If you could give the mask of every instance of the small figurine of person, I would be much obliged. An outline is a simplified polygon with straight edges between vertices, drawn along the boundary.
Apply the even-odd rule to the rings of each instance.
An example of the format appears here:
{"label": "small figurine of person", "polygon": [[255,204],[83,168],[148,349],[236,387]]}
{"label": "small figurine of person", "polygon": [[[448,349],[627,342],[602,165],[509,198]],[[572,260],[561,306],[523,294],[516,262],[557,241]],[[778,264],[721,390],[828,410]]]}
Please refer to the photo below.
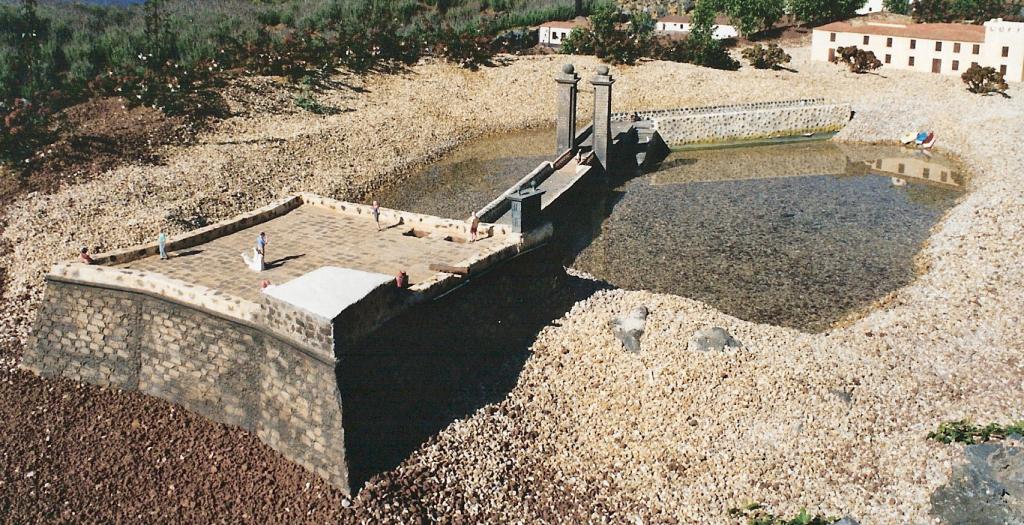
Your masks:
{"label": "small figurine of person", "polygon": [[374,219],[376,223],[378,231],[381,231],[380,221],[379,220],[380,214],[380,210],[379,206],[378,201],[374,200],[372,203],[372,207],[371,211]]}
{"label": "small figurine of person", "polygon": [[88,252],[88,247],[83,246],[80,251],[79,256],[80,262],[87,264],[94,264],[94,261]]}
{"label": "small figurine of person", "polygon": [[469,219],[470,225],[470,230],[471,242],[475,242],[477,240],[479,223],[480,222],[476,212],[473,212]]}
{"label": "small figurine of person", "polygon": [[397,288],[401,289],[405,289],[408,285],[408,274],[404,271],[399,271],[397,275],[395,280]]}
{"label": "small figurine of person", "polygon": [[167,260],[168,258],[166,251],[166,246],[167,236],[165,232],[161,230],[158,235],[158,243],[160,259],[163,260]]}
{"label": "small figurine of person", "polygon": [[260,232],[257,238],[256,245],[256,261],[259,271],[265,270],[266,254],[266,247],[268,243],[267,237],[265,232]]}

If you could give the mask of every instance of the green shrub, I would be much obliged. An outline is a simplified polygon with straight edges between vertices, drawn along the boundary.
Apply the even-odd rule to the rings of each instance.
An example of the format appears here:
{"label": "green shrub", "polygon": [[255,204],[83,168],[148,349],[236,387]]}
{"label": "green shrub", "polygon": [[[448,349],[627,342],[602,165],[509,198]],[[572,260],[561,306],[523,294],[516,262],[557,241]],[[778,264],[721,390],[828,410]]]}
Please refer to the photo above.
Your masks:
{"label": "green shrub", "polygon": [[992,67],[983,67],[973,63],[961,76],[962,80],[967,86],[968,91],[979,94],[999,93],[1003,93],[1009,88],[1003,74]]}
{"label": "green shrub", "polygon": [[1005,439],[1008,435],[1016,434],[1024,436],[1024,420],[1004,426],[999,424],[993,423],[983,426],[976,425],[967,420],[959,420],[940,424],[938,429],[928,434],[928,438],[947,444],[955,442],[972,444],[984,442],[996,439]]}
{"label": "green shrub", "polygon": [[791,62],[791,56],[784,51],[781,47],[773,43],[766,47],[758,44],[744,49],[741,54],[754,67],[758,69],[778,69],[783,64]]}
{"label": "green shrub", "polygon": [[872,51],[860,50],[855,46],[837,47],[836,53],[832,61],[838,64],[845,64],[851,72],[861,74],[881,68],[882,64],[876,57]]}
{"label": "green shrub", "polygon": [[840,520],[838,517],[830,517],[816,514],[812,515],[807,513],[806,509],[802,509],[797,515],[789,519],[779,517],[767,511],[759,503],[752,503],[739,508],[732,508],[728,510],[728,515],[733,518],[746,519],[747,525],[830,525]]}

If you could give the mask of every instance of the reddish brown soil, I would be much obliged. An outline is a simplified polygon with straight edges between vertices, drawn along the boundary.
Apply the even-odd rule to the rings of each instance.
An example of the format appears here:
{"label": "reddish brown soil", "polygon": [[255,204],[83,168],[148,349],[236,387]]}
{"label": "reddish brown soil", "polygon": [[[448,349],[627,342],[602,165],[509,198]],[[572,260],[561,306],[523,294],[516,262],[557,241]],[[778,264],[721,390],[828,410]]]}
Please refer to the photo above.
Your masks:
{"label": "reddish brown soil", "polygon": [[318,523],[351,521],[353,514],[342,505],[343,495],[300,467],[289,462],[247,432],[210,421],[155,398],[58,379],[43,380],[30,373],[13,367],[10,348],[3,353],[0,391],[0,523],[241,523]]}
{"label": "reddish brown soil", "polygon": [[146,107],[127,108],[121,98],[97,98],[75,105],[60,112],[54,119],[55,141],[36,154],[26,166],[13,166],[16,176],[0,179],[0,203],[7,203],[20,194],[36,191],[46,193],[54,191],[63,184],[81,183],[103,172],[129,162],[150,164],[159,162],[158,148],[168,144],[189,142],[200,125],[183,117],[168,117],[158,110]]}

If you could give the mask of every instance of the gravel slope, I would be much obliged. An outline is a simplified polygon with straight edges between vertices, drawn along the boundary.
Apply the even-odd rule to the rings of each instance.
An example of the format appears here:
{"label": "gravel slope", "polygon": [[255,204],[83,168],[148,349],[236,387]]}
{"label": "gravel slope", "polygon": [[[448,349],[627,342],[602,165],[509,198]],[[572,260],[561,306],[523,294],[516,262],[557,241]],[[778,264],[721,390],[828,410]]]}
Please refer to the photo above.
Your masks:
{"label": "gravel slope", "polygon": [[[1020,264],[1024,234],[1024,151],[1015,143],[1024,124],[1023,90],[1014,85],[1008,98],[969,95],[958,79],[897,72],[857,76],[824,64],[809,65],[807,49],[796,49],[792,65],[800,73],[755,71],[723,72],[661,62],[614,69],[616,110],[823,96],[852,103],[858,115],[838,138],[855,141],[889,140],[912,129],[935,129],[941,145],[975,169],[970,192],[938,227],[920,256],[924,273],[914,284],[893,294],[878,311],[819,336],[736,320],[689,299],[637,291],[599,291],[540,333],[516,387],[506,399],[446,428],[395,470],[371,482],[347,511],[338,495],[241,432],[187,415],[168,416],[169,404],[137,395],[37,379],[13,367],[44,268],[85,244],[116,248],[151,237],[162,219],[179,229],[246,210],[290,190],[309,190],[340,198],[363,198],[402,171],[478,134],[553,121],[553,76],[565,57],[530,57],[472,74],[440,63],[418,66],[401,76],[339,79],[359,90],[340,87],[323,95],[324,102],[347,111],[326,118],[293,112],[269,79],[232,91],[237,117],[223,123],[193,146],[165,152],[166,166],[122,168],[47,197],[29,196],[8,207],[3,240],[8,242],[4,364],[0,371],[2,475],[0,517],[16,523],[60,515],[62,499],[80,512],[70,520],[134,519],[117,504],[174,485],[197,484],[192,495],[142,498],[150,509],[188,521],[282,518],[292,500],[314,523],[329,520],[410,522],[415,517],[453,522],[722,522],[727,507],[755,499],[787,514],[801,508],[855,516],[863,523],[928,523],[928,496],[947,479],[958,448],[927,442],[923,436],[941,421],[962,417],[1002,421],[1024,418],[1024,327],[1024,265]],[[641,356],[622,353],[606,326],[607,320],[641,303],[652,309]],[[685,343],[694,331],[709,325],[724,326],[747,346],[741,352],[688,354]],[[144,447],[155,443],[169,454],[185,455],[192,466],[149,476]],[[82,440],[64,439],[59,449],[47,449],[44,428],[71,428]],[[122,474],[95,458],[118,458],[108,450],[124,451]],[[302,491],[306,484],[325,495],[314,508]],[[260,500],[248,506],[216,506],[220,499]],[[577,56],[573,61],[589,75],[598,62]],[[94,470],[110,481],[92,487],[85,482]],[[241,462],[226,459],[238,446],[249,450]],[[132,415],[149,431],[130,433]],[[26,477],[30,470],[54,477]],[[45,482],[61,497],[41,490]]]}

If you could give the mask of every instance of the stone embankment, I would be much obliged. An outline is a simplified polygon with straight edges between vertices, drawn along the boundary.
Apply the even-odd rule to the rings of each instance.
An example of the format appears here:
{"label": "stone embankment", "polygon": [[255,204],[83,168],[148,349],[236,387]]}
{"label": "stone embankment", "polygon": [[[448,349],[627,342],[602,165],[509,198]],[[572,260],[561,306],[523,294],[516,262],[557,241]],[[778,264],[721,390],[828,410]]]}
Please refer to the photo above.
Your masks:
{"label": "stone embankment", "polygon": [[[304,505],[308,521],[348,519],[398,523],[417,519],[482,522],[708,523],[725,521],[725,509],[754,499],[785,515],[807,509],[880,524],[933,523],[932,494],[949,481],[954,465],[962,462],[962,447],[927,441],[926,433],[945,420],[1005,421],[1024,417],[1024,322],[1024,246],[1024,152],[1016,142],[1024,123],[1024,91],[1013,85],[1008,98],[971,96],[955,78],[882,70],[880,75],[856,75],[827,64],[810,64],[807,49],[794,49],[793,73],[752,70],[723,72],[658,61],[616,70],[616,110],[713,105],[818,97],[848,101],[857,115],[837,138],[852,141],[889,141],[912,130],[934,129],[940,146],[960,156],[974,171],[966,197],[941,221],[920,256],[922,275],[863,318],[819,335],[741,321],[685,298],[619,290],[598,291],[540,333],[511,393],[502,400],[448,426],[394,469],[372,480],[347,511],[329,497],[323,506]],[[259,112],[260,100],[233,103],[240,113],[192,147],[167,150],[165,166],[120,168],[94,181],[49,195],[28,197],[8,207],[3,238],[14,248],[6,259],[12,312],[30,300],[49,264],[72,256],[79,245],[127,246],[151,238],[162,220],[179,230],[244,211],[291,190],[306,190],[349,200],[368,195],[412,164],[426,162],[457,142],[483,133],[547,123],[554,113],[553,78],[565,57],[532,57],[472,74],[443,65],[423,65],[400,77],[367,77],[360,92],[340,90],[325,94],[325,103],[353,111],[327,117]],[[76,442],[64,442],[61,454],[50,452],[40,436],[22,431],[18,421],[53,422],[32,407],[7,407],[3,446],[22,452],[4,457],[15,474],[4,479],[16,522],[57,514],[66,500],[100,520],[135,517],[113,503],[126,494],[146,496],[151,482],[119,471],[125,490],[81,477],[93,467]],[[104,401],[81,405],[91,431],[109,436],[104,444],[143,454],[116,408],[116,398],[96,389],[70,390],[68,398]],[[272,461],[246,467],[210,458],[223,484],[202,485],[231,499],[260,478],[251,471],[282,466]],[[640,305],[649,307],[639,355],[624,351],[606,323]],[[696,331],[720,326],[744,345],[742,351],[690,352],[685,346]],[[303,501],[301,475],[259,496],[278,503],[246,511],[279,517],[292,496]],[[44,391],[47,384],[5,369],[4,403],[16,402],[18,392]],[[148,502],[164,516],[187,516],[165,487],[154,482]],[[44,483],[59,486],[67,498],[34,499]],[[210,435],[224,430],[193,419],[189,435]],[[183,471],[179,479],[162,474],[155,479],[180,487],[190,479]],[[598,62],[577,57],[577,69],[589,76]],[[62,398],[54,397],[61,414],[77,414]],[[175,436],[174,421],[152,420],[168,427],[162,435]],[[47,467],[47,479],[26,476]],[[584,91],[580,109],[593,103]]]}

